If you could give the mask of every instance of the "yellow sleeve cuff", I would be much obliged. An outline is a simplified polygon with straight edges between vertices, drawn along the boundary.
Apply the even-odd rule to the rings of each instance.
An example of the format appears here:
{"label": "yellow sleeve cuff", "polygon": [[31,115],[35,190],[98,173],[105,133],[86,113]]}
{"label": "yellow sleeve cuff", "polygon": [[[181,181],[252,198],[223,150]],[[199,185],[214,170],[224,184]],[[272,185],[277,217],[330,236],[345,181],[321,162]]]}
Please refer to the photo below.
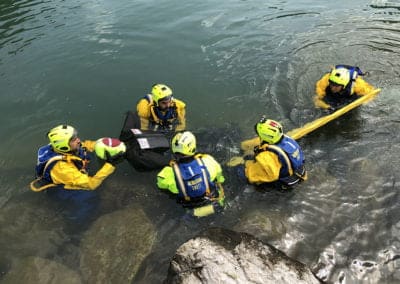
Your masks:
{"label": "yellow sleeve cuff", "polygon": [[86,141],[82,142],[82,147],[85,147],[88,151],[93,152],[94,150],[95,145],[96,141],[88,140],[84,140]]}

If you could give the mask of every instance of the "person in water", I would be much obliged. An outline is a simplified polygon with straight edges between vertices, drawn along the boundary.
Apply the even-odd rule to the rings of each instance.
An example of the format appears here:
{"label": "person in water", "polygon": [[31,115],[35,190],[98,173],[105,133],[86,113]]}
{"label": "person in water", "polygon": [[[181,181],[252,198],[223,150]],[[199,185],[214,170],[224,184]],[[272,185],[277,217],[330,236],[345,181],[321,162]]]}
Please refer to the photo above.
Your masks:
{"label": "person in water", "polygon": [[222,209],[224,205],[224,192],[222,185],[225,179],[220,164],[210,155],[206,154],[196,153],[196,138],[190,131],[176,133],[172,139],[171,144],[171,149],[175,156],[175,159],[171,160],[170,165],[163,168],[157,175],[157,186],[161,189],[167,190],[172,194],[176,195],[177,201],[187,208],[195,208],[193,215],[198,217],[212,214],[216,210]]}
{"label": "person in water", "polygon": [[31,190],[38,192],[45,191],[50,198],[57,203],[57,207],[64,216],[75,224],[83,224],[88,222],[91,218],[95,216],[99,203],[99,197],[96,190],[106,178],[114,172],[116,164],[122,161],[124,157],[123,150],[112,157],[106,152],[106,159],[104,164],[93,177],[89,175],[89,166],[91,158],[91,152],[95,149],[96,141],[87,141],[81,142],[76,130],[72,126],[66,125],[60,125],[51,129],[48,133],[49,144],[39,147],[36,168],[36,179],[30,184]]}
{"label": "person in water", "polygon": [[124,153],[120,153],[112,157],[108,156],[102,168],[93,176],[88,175],[88,168],[90,160],[89,152],[93,152],[96,142],[88,140],[83,142],[78,138],[76,129],[68,125],[60,125],[51,129],[47,135],[50,143],[39,148],[36,169],[36,173],[37,179],[31,185],[32,191],[40,191],[55,187],[65,190],[95,190],[103,181],[106,178],[113,173],[115,169],[115,165],[123,160]]}
{"label": "person in water", "polygon": [[279,122],[269,119],[263,116],[255,126],[255,130],[260,140],[260,144],[254,148],[254,159],[245,161],[245,175],[249,183],[257,185],[265,184],[275,186],[281,188],[288,188],[307,178],[307,173],[305,167],[305,160],[303,152],[297,142],[288,136],[284,135],[282,126]]}
{"label": "person in water", "polygon": [[173,97],[172,90],[167,86],[163,84],[155,84],[152,88],[151,94],[148,94],[138,102],[136,112],[130,111],[127,112],[123,127],[121,131],[120,138],[127,146],[127,150],[126,159],[136,170],[141,171],[160,169],[167,165],[171,158],[172,158],[169,145],[170,139],[176,131],[181,131],[185,129],[186,125],[185,103]]}
{"label": "person in water", "polygon": [[361,76],[366,75],[357,67],[346,65],[337,65],[330,72],[325,74],[316,84],[316,94],[314,98],[314,103],[316,107],[326,110],[331,113],[355,100],[360,96],[368,94],[375,89],[375,88],[364,80]]}
{"label": "person in water", "polygon": [[152,86],[151,94],[148,94],[137,103],[137,113],[140,119],[140,129],[144,130],[167,131],[181,131],[185,129],[186,125],[185,103],[184,102],[173,97],[173,94],[171,88],[163,84],[156,84]]}

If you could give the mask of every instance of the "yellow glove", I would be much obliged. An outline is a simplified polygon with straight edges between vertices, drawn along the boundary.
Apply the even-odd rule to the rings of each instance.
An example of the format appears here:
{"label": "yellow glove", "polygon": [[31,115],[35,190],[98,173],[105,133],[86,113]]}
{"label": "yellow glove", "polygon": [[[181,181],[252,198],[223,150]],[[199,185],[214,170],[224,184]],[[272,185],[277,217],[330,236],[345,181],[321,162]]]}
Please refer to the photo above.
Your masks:
{"label": "yellow glove", "polygon": [[246,163],[245,162],[244,158],[239,156],[234,156],[236,157],[232,157],[228,163],[227,161],[227,166],[232,167],[238,166],[238,165],[242,164]]}

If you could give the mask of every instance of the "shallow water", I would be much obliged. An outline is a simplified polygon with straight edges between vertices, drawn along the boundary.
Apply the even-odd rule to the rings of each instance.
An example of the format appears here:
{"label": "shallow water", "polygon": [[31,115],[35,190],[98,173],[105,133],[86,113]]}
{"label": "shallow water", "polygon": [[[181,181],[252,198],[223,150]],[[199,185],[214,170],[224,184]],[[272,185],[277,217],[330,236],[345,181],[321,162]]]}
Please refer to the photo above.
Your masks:
{"label": "shallow water", "polygon": [[[369,73],[366,80],[383,89],[377,99],[299,140],[306,156],[310,179],[290,192],[258,192],[238,179],[232,169],[225,167],[228,206],[223,214],[191,222],[182,221],[183,209],[155,188],[155,173],[138,173],[123,163],[99,191],[101,204],[95,218],[131,206],[142,207],[155,226],[158,237],[152,252],[144,261],[134,282],[160,283],[166,275],[169,261],[177,247],[201,229],[216,225],[235,229],[248,228],[259,211],[271,221],[269,229],[253,228],[255,234],[311,267],[326,282],[351,283],[395,283],[400,281],[399,266],[399,162],[399,102],[400,4],[396,1],[248,1],[204,1],[196,3],[177,1],[3,1],[0,5],[0,113],[1,117],[0,168],[1,249],[6,252],[0,258],[2,277],[14,269],[13,263],[27,256],[43,256],[79,271],[77,245],[87,225],[69,226],[58,214],[60,209],[44,195],[31,193],[27,184],[32,180],[37,148],[46,142],[45,132],[59,123],[68,123],[77,127],[82,138],[94,139],[105,136],[118,136],[123,123],[125,110],[133,109],[138,99],[146,94],[154,82],[162,82],[171,86],[176,97],[187,102],[188,129],[211,129],[211,134],[198,137],[201,142],[217,146],[208,148],[223,163],[235,154],[240,141],[253,136],[253,126],[262,113],[282,122],[286,130],[298,127],[314,118],[317,114],[311,105],[315,82],[335,63],[356,64]],[[40,254],[34,248],[33,238],[26,238],[27,231],[34,235],[44,231],[52,237]]]}

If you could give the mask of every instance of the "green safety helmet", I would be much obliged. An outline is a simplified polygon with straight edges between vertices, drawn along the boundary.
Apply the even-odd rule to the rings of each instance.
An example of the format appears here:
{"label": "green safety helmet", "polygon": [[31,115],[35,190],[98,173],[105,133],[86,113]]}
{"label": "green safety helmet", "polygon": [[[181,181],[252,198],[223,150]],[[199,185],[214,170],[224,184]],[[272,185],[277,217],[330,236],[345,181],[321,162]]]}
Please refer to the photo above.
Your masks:
{"label": "green safety helmet", "polygon": [[188,131],[184,131],[186,132],[180,132],[176,134],[175,135],[172,139],[171,144],[172,152],[175,153],[179,153],[188,156],[192,156],[195,154],[196,150],[196,139],[194,135],[190,132]]}
{"label": "green safety helmet", "polygon": [[350,72],[348,69],[344,68],[338,68],[332,70],[329,77],[329,81],[335,84],[343,86],[343,87],[347,86],[350,81]]}
{"label": "green safety helmet", "polygon": [[283,135],[283,130],[282,126],[279,122],[269,119],[267,119],[263,116],[261,119],[255,126],[256,133],[257,133],[261,140],[269,144],[275,144],[280,141],[280,140]]}
{"label": "green safety helmet", "polygon": [[71,150],[69,143],[71,139],[77,137],[77,131],[72,126],[66,125],[60,125],[50,130],[47,135],[49,139],[50,143],[54,150],[58,152],[65,153],[70,152]]}
{"label": "green safety helmet", "polygon": [[153,99],[157,106],[160,100],[163,100],[168,99],[172,97],[172,91],[167,85],[161,84],[156,84],[152,87],[152,91],[151,92],[153,96]]}

